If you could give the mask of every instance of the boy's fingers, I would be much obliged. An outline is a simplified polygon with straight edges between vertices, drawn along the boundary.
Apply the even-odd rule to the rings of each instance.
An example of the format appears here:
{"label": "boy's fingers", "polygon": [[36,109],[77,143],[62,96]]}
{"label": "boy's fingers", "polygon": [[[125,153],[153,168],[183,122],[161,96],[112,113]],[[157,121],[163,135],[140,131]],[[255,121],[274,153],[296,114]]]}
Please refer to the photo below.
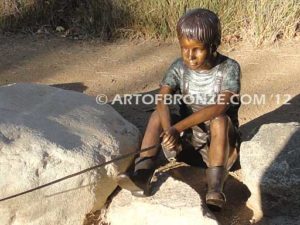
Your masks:
{"label": "boy's fingers", "polygon": [[164,149],[169,150],[170,150],[170,149],[169,145],[164,145],[166,144],[162,145]]}
{"label": "boy's fingers", "polygon": [[178,141],[177,140],[177,139],[172,136],[169,138],[169,139],[162,143],[166,146],[169,147],[171,147],[169,146],[175,147]]}
{"label": "boy's fingers", "polygon": [[172,144],[169,144],[165,145],[166,148],[169,149],[172,147]]}
{"label": "boy's fingers", "polygon": [[175,143],[171,143],[169,146],[169,148],[173,149],[174,147],[175,149],[176,145]]}
{"label": "boy's fingers", "polygon": [[164,144],[168,145],[167,146],[173,145],[173,141],[171,140],[170,140]]}
{"label": "boy's fingers", "polygon": [[171,144],[172,146],[172,142],[171,141],[168,141],[160,143],[165,147],[168,148]]}
{"label": "boy's fingers", "polygon": [[176,143],[176,139],[175,138],[171,136],[166,143],[167,145],[174,144]]}
{"label": "boy's fingers", "polygon": [[170,151],[174,149],[176,147],[173,145],[169,145],[165,147],[168,151]]}
{"label": "boy's fingers", "polygon": [[164,146],[169,150],[172,149],[173,145],[171,144],[169,145]]}
{"label": "boy's fingers", "polygon": [[162,144],[166,144],[167,142],[168,137],[164,136],[162,142]]}
{"label": "boy's fingers", "polygon": [[165,134],[164,130],[160,135],[160,137],[163,137]]}
{"label": "boy's fingers", "polygon": [[176,146],[176,142],[172,141],[174,142],[169,142],[163,145],[167,148],[171,148],[171,149],[175,147]]}
{"label": "boy's fingers", "polygon": [[162,143],[168,143],[168,142],[171,137],[170,135],[166,134],[163,136],[163,140]]}

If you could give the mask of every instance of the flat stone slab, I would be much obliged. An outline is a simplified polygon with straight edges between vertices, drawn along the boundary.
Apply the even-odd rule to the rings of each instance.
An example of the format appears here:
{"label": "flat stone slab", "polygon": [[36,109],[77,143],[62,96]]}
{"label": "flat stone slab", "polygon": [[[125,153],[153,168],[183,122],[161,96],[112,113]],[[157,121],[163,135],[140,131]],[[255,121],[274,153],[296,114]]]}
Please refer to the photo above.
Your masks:
{"label": "flat stone slab", "polygon": [[[139,225],[143,224],[148,225],[163,225],[167,224],[178,225],[217,225],[219,224],[213,214],[208,209],[197,191],[193,187],[182,181],[165,174],[158,177],[158,183],[154,184],[155,193],[153,196],[142,198],[132,196],[130,192],[126,190],[121,190],[112,200],[103,219],[103,221],[111,225]],[[183,170],[186,174],[189,170],[189,177],[185,178],[191,181],[194,180],[198,184],[200,177],[204,177],[204,170],[188,168],[174,169],[173,173],[179,173],[182,175]],[[204,184],[198,187],[204,187]]]}

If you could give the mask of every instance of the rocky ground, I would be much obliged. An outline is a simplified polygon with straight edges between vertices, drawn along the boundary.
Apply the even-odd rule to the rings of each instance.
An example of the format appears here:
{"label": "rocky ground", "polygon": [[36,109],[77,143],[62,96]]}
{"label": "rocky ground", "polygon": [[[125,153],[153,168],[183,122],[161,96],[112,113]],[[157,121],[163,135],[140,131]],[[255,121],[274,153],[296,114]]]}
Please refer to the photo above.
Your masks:
{"label": "rocky ground", "polygon": [[[177,43],[141,42],[130,42],[104,43],[97,41],[73,41],[56,37],[0,36],[0,84],[19,82],[30,82],[48,84],[85,93],[94,96],[105,93],[111,101],[116,94],[143,93],[152,93],[158,88],[158,84],[167,68],[174,59],[179,56],[179,49]],[[234,46],[222,46],[219,51],[235,59],[240,63],[242,70],[242,91],[245,103],[240,110],[240,121],[244,140],[248,140],[251,136],[249,131],[261,124],[271,122],[286,122],[299,121],[299,105],[300,99],[299,74],[300,42],[295,40],[290,42],[278,43],[268,47],[255,48],[243,42]],[[249,194],[246,189],[234,190],[227,188],[230,204],[223,212],[216,215],[219,220],[226,225],[255,223],[255,212],[245,204]],[[127,119],[143,131],[153,106],[149,105],[115,105],[114,107]],[[248,100],[265,94],[265,104],[247,104]],[[241,181],[240,170],[233,174],[232,183]],[[283,104],[288,100],[290,104]]]}

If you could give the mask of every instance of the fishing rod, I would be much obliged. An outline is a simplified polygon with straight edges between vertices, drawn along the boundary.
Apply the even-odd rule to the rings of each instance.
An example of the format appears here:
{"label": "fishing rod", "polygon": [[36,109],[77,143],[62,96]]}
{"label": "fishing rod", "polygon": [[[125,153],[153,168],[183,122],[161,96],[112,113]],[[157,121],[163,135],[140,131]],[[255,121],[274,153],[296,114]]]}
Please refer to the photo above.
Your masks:
{"label": "fishing rod", "polygon": [[23,192],[18,193],[4,198],[0,199],[0,202],[5,201],[10,199],[15,198],[19,196],[24,195],[31,192],[38,190],[62,181],[79,175],[87,172],[107,165],[112,163],[126,158],[132,156],[136,155],[140,153],[148,151],[152,149],[160,146],[160,144],[155,144],[155,145],[145,148],[135,152],[132,152],[122,155],[111,160],[94,166],[75,173],[69,175],[50,182],[39,186],[28,190]]}

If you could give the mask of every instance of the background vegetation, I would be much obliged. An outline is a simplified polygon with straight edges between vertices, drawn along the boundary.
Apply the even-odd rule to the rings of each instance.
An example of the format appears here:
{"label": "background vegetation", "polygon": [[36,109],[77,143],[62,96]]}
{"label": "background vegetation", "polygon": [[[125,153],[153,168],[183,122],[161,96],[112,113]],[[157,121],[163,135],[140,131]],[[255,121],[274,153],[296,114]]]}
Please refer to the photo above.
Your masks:
{"label": "background vegetation", "polygon": [[97,36],[103,39],[128,38],[147,38],[166,39],[175,37],[175,26],[178,19],[186,10],[197,7],[204,7],[217,12],[221,19],[223,31],[223,37],[225,41],[233,39],[241,39],[253,42],[257,45],[264,43],[271,43],[281,38],[289,39],[295,36],[300,29],[300,0],[0,0],[0,28],[2,31],[19,32],[36,32],[42,28],[46,28],[49,30],[55,30],[58,26],[64,28],[66,32],[70,33],[74,32],[90,36]]}

